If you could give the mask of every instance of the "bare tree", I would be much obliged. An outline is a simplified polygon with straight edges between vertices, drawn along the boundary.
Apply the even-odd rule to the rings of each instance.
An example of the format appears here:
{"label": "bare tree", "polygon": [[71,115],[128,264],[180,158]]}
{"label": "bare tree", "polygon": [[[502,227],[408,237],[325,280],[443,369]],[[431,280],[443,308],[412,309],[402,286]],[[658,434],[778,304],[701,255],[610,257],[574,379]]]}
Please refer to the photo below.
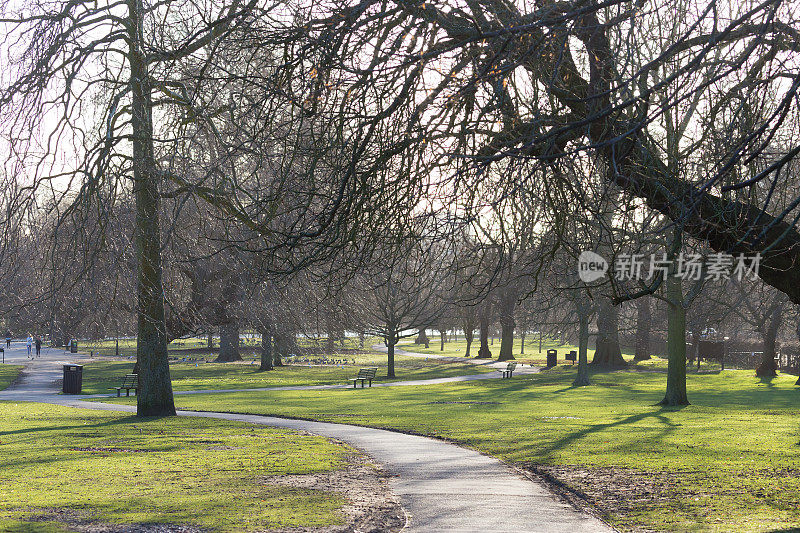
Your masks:
{"label": "bare tree", "polygon": [[411,241],[403,253],[390,255],[367,271],[360,282],[361,286],[360,290],[369,330],[383,338],[388,350],[388,378],[395,378],[395,347],[399,340],[413,335],[417,327],[432,325],[438,321],[443,310],[441,296],[442,289],[447,286],[446,265],[446,259],[440,258],[433,262],[429,262],[430,257],[420,249],[425,244],[421,241]]}

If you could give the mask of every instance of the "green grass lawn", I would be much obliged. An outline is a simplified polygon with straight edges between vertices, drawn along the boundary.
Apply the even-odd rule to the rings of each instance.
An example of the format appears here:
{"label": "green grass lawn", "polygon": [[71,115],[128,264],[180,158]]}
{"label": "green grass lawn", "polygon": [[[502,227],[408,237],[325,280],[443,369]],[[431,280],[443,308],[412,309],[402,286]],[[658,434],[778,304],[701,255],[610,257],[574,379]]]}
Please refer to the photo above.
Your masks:
{"label": "green grass lawn", "polygon": [[612,512],[607,517],[616,527],[668,531],[772,531],[800,525],[800,388],[794,386],[795,376],[781,376],[771,381],[759,381],[750,370],[692,374],[687,378],[691,405],[684,408],[663,408],[655,404],[664,396],[665,374],[659,372],[623,371],[592,375],[593,386],[573,389],[574,368],[560,367],[536,375],[521,375],[512,379],[384,389],[262,392],[181,396],[176,398],[179,408],[266,414],[382,427],[449,439],[520,465],[575,465],[599,470],[609,466],[642,480],[657,480],[667,497],[647,500],[623,512]]}
{"label": "green grass lawn", "polygon": [[[85,353],[91,352],[98,355],[107,356],[112,356],[116,355],[116,350],[117,342],[114,338],[97,341],[78,341],[78,347],[80,352]],[[170,355],[183,357],[183,352],[207,350],[207,338],[196,338],[178,339],[171,342],[168,346]],[[136,339],[119,339],[119,348],[120,356],[136,356],[137,343]],[[256,339],[244,338],[240,342],[241,348],[255,347],[258,344]],[[214,351],[218,351],[219,347],[219,342],[216,338]],[[212,350],[208,349],[208,355],[211,356]]]}
{"label": "green grass lawn", "polygon": [[[522,344],[519,337],[514,338],[514,358],[521,363],[546,366],[547,349],[557,349],[559,364],[568,364],[564,356],[570,351],[578,351],[578,347],[552,338],[544,338],[542,344],[542,350],[540,354],[538,336],[526,336],[524,355],[521,352]],[[445,343],[445,350],[441,351],[441,345],[438,338],[431,337],[429,348],[408,341],[398,345],[399,349],[416,353],[440,355],[463,358],[466,348],[466,341],[462,340]],[[666,360],[656,356],[646,361],[633,362],[633,353],[623,347],[622,354],[625,359],[641,370],[666,370]],[[701,371],[716,371],[720,369],[720,364],[714,361],[708,362],[704,360],[701,363]],[[493,359],[497,359],[500,349],[500,341],[496,340],[494,345],[490,345]],[[479,346],[476,341],[472,343],[470,359],[474,357],[477,353]],[[587,358],[591,363],[595,350],[591,348],[587,350]]]}
{"label": "green grass lawn", "polygon": [[[302,385],[345,384],[349,378],[355,377],[360,367],[375,366],[379,368],[377,381],[393,381],[411,379],[425,379],[493,372],[492,369],[465,363],[451,363],[400,356],[396,357],[396,380],[386,380],[386,355],[373,353],[357,354],[347,354],[348,364],[335,366],[289,364],[268,372],[258,372],[258,363],[194,363],[172,362],[170,366],[174,390],[181,391],[208,389],[239,389]],[[85,365],[83,372],[83,394],[94,394],[115,393],[108,389],[119,385],[123,375],[132,372],[134,361],[107,361],[99,360]]]}
{"label": "green grass lawn", "polygon": [[[176,357],[182,357],[188,354],[211,358],[216,358],[219,348],[219,339],[215,337],[213,349],[208,348],[207,338],[192,337],[190,338],[173,340],[168,346],[169,354]],[[116,356],[117,342],[114,338],[95,341],[79,341],[78,346],[81,353],[92,353],[103,356]],[[298,341],[298,347],[313,353],[325,353],[325,337],[316,338],[300,337]],[[359,339],[354,337],[348,337],[341,341],[336,341],[334,345],[334,353],[342,351],[348,352],[359,350]],[[119,356],[136,356],[137,341],[133,339],[119,339]],[[260,337],[248,337],[240,337],[240,348],[245,352],[251,352],[260,346]],[[366,337],[364,346],[368,347],[381,340],[376,337]]]}
{"label": "green grass lawn", "polygon": [[340,510],[347,499],[338,493],[267,483],[265,477],[288,474],[309,474],[339,469],[350,449],[318,437],[298,434],[287,430],[196,418],[140,419],[115,413],[80,410],[40,404],[0,402],[0,530],[10,532],[47,532],[72,531],[59,516],[117,524],[154,523],[192,525],[208,531],[251,531],[269,528],[314,527],[344,523]]}
{"label": "green grass lawn", "polygon": [[[515,337],[513,353],[516,360],[526,363],[541,365],[546,363],[547,349],[554,349],[558,351],[559,362],[564,362],[564,354],[571,350],[577,350],[577,347],[567,344],[561,344],[559,340],[547,337],[542,339],[542,352],[539,352],[539,337],[528,335],[525,340],[524,354],[522,354],[522,344],[519,336]],[[441,350],[440,337],[430,337],[429,349],[422,345],[416,345],[410,340],[406,340],[397,347],[410,352],[458,357],[463,357],[466,352],[466,341],[461,338],[452,342],[445,342],[444,351]],[[489,346],[493,359],[497,359],[500,349],[500,339],[498,338]],[[472,344],[470,357],[474,358],[477,354],[480,347],[477,336]],[[590,361],[594,350],[589,350]]]}
{"label": "green grass lawn", "polygon": [[19,375],[24,366],[20,365],[0,365],[0,390],[6,389]]}

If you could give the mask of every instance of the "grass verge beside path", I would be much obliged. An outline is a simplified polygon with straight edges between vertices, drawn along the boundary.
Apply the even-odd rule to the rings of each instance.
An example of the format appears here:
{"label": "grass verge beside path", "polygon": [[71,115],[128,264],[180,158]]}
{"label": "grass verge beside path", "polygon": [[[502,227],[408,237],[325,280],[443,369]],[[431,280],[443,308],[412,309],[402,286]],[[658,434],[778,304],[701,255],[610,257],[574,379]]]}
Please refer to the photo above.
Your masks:
{"label": "grass verge beside path", "polygon": [[0,390],[4,390],[17,378],[24,367],[21,365],[0,365]]}
{"label": "grass verge beside path", "polygon": [[[559,363],[563,363],[565,354],[571,350],[577,350],[577,347],[565,344],[560,344],[556,339],[544,338],[542,342],[542,350],[539,354],[539,342],[538,337],[526,336],[525,343],[525,354],[521,354],[522,343],[518,336],[514,338],[513,353],[516,360],[527,364],[545,366],[547,349],[557,349]],[[438,337],[431,337],[428,349],[423,345],[418,345],[411,342],[405,342],[397,345],[397,348],[411,352],[452,357],[463,357],[466,352],[466,341],[460,340],[445,343],[443,351]],[[493,359],[497,360],[500,350],[500,340],[498,339],[489,346]],[[471,352],[470,359],[476,358],[480,345],[476,337],[471,346]],[[594,350],[588,350],[589,361],[593,355]]]}
{"label": "grass verge beside path", "polygon": [[[240,389],[304,385],[347,384],[348,379],[355,377],[360,367],[376,365],[379,369],[377,382],[417,379],[428,379],[493,372],[493,369],[465,363],[445,363],[432,359],[428,360],[400,356],[396,357],[396,379],[386,380],[386,355],[370,353],[366,354],[350,354],[341,357],[349,362],[345,365],[330,366],[294,364],[286,365],[269,372],[258,372],[258,363],[190,363],[172,362],[170,368],[174,391],[183,391],[217,389]],[[83,371],[83,382],[82,393],[87,394],[114,393],[109,388],[119,386],[122,377],[133,370],[133,361],[98,361],[85,364]]]}
{"label": "grass verge beside path", "polygon": [[[557,349],[558,364],[572,364],[566,362],[565,355],[570,351],[578,351],[578,347],[570,344],[561,344],[556,340],[547,338],[543,339],[542,352],[539,353],[538,337],[533,338],[528,336],[525,343],[525,354],[521,354],[521,342],[518,337],[514,339],[514,348],[513,352],[516,362],[538,366],[546,366],[547,349]],[[454,342],[446,343],[444,352],[440,350],[441,346],[438,342],[431,342],[429,348],[411,343],[398,344],[398,348],[409,352],[457,357],[467,360],[473,360],[480,345],[474,341],[472,345],[470,358],[463,358],[466,348],[466,341],[460,340]],[[654,355],[650,360],[633,362],[633,353],[626,351],[623,347],[623,358],[640,370],[667,370],[667,360]],[[701,363],[701,371],[719,371],[720,365],[715,361],[703,361]],[[499,354],[500,344],[498,340],[490,349],[492,353],[492,360],[496,360]],[[594,355],[595,350],[590,348],[587,352],[587,358],[590,363]],[[690,372],[696,370],[696,365],[686,369]],[[477,359],[477,361],[490,361],[487,359]]]}
{"label": "grass verge beside path", "polygon": [[113,524],[178,524],[216,531],[250,531],[268,528],[313,527],[344,523],[341,510],[347,499],[337,492],[269,484],[267,476],[320,473],[339,469],[350,450],[320,437],[301,435],[287,430],[196,418],[139,419],[114,413],[87,411],[40,404],[0,402],[0,530],[11,532],[42,532],[73,531],[70,525]]}
{"label": "grass verge beside path", "polygon": [[658,372],[625,371],[592,375],[592,387],[572,388],[574,368],[560,367],[538,374],[507,379],[425,386],[363,390],[287,391],[180,396],[175,399],[180,408],[297,417],[386,428],[449,439],[527,468],[550,467],[552,475],[585,492],[615,526],[625,529],[641,528],[659,531],[772,531],[796,527],[800,522],[800,448],[798,426],[800,418],[800,388],[793,385],[796,378],[788,375],[762,382],[745,370],[690,375],[687,381],[691,405],[677,410],[655,405],[663,397],[666,375]]}
{"label": "grass verge beside path", "polygon": [[[176,339],[169,343],[168,350],[171,356],[181,357],[185,355],[215,358],[219,352],[219,338],[215,337],[213,348],[208,348],[208,338],[193,337]],[[78,347],[81,354],[90,352],[104,356],[116,356],[117,340],[112,338],[103,340],[78,340]],[[301,337],[297,340],[299,348],[316,353],[324,353],[326,345],[325,337],[315,338]],[[130,338],[124,338],[118,340],[119,356],[136,356],[137,340]],[[349,337],[341,341],[337,340],[334,344],[334,350],[349,352],[359,351],[359,338]],[[251,353],[260,347],[260,336],[240,336],[240,348],[242,352]],[[379,341],[378,337],[367,337],[364,342],[366,347]]]}

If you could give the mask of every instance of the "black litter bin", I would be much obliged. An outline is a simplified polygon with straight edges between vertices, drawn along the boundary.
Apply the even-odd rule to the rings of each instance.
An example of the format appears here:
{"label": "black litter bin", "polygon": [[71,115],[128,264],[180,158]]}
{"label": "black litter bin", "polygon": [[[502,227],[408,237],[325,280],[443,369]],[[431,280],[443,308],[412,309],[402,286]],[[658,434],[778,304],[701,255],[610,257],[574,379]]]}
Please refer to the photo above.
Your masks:
{"label": "black litter bin", "polygon": [[78,349],[77,340],[72,339],[70,346],[70,353],[77,353],[77,347]]}
{"label": "black litter bin", "polygon": [[553,349],[549,349],[548,351],[547,349],[547,366],[548,368],[557,366],[557,350]]}
{"label": "black litter bin", "polygon": [[62,389],[64,394],[77,394],[81,393],[82,385],[82,373],[83,365],[63,365],[63,385]]}

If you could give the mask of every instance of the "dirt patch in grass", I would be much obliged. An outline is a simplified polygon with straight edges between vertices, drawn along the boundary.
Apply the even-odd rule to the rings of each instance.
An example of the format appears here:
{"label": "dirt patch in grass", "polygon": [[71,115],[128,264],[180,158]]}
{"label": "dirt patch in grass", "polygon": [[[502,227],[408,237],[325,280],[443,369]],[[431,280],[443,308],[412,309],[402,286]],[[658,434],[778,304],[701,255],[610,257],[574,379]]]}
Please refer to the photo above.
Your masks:
{"label": "dirt patch in grass", "polygon": [[73,451],[88,452],[108,454],[115,453],[150,453],[155,452],[158,450],[146,449],[133,449],[114,447],[97,447],[92,446],[88,447],[73,447],[69,449]]}
{"label": "dirt patch in grass", "polygon": [[388,486],[389,475],[379,468],[369,463],[366,457],[356,454],[350,454],[345,458],[346,466],[339,470],[314,474],[273,476],[261,478],[260,482],[266,485],[274,485],[336,492],[344,495],[350,501],[342,510],[345,516],[346,525],[307,529],[290,529],[285,531],[311,531],[329,533],[347,533],[351,532],[368,533],[393,532],[401,530],[406,522],[405,513],[397,499],[391,492]]}
{"label": "dirt patch in grass", "polygon": [[488,401],[434,401],[432,402],[427,402],[427,405],[446,404],[455,404],[476,405],[500,405],[502,402]]}
{"label": "dirt patch in grass", "polygon": [[[519,464],[530,477],[544,482],[560,497],[579,509],[606,520],[613,516],[618,520],[644,507],[650,507],[674,501],[675,495],[675,474],[645,472],[624,468],[572,466],[547,466],[530,463]],[[644,533],[656,530],[633,527],[624,530]]]}
{"label": "dirt patch in grass", "polygon": [[[365,456],[353,453],[344,457],[345,465],[341,470],[303,475],[286,475],[263,477],[258,480],[259,484],[290,489],[311,489],[343,494],[349,502],[342,510],[345,521],[344,525],[315,528],[299,528],[271,529],[270,531],[298,533],[312,532],[325,533],[366,533],[395,532],[401,530],[406,522],[405,513],[397,499],[391,492],[388,486],[389,475],[369,462]],[[204,533],[208,530],[194,526],[175,524],[115,524],[104,522],[93,516],[90,511],[66,508],[18,509],[29,513],[25,520],[39,523],[54,522],[66,525],[72,530],[81,533]]]}
{"label": "dirt patch in grass", "polygon": [[48,509],[37,509],[35,514],[30,515],[27,520],[31,522],[56,522],[66,525],[74,531],[81,533],[202,533],[202,529],[192,526],[187,526],[167,524],[112,524],[104,523],[92,518],[87,514],[70,508],[52,508]]}

